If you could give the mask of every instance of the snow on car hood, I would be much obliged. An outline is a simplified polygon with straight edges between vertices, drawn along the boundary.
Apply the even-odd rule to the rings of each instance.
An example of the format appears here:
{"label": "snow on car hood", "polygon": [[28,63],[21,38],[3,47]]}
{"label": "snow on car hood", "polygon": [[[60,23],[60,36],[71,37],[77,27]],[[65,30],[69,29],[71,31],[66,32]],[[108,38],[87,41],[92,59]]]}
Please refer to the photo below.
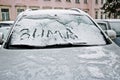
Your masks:
{"label": "snow on car hood", "polygon": [[78,47],[72,48],[74,47],[70,47],[68,48],[60,48],[52,49],[54,48],[48,49],[38,49],[28,50],[0,50],[0,79],[3,80],[120,80],[120,57],[119,59],[120,54],[117,54],[111,50],[115,48],[117,53],[117,48],[113,47],[114,48],[98,47],[86,47],[80,48],[82,47]]}

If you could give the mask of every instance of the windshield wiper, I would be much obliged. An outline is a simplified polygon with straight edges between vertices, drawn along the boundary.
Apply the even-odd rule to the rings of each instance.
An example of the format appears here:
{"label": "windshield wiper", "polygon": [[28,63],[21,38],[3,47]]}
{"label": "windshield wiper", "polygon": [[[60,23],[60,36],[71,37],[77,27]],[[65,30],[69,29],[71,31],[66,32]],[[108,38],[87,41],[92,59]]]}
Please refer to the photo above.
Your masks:
{"label": "windshield wiper", "polygon": [[41,47],[42,48],[59,48],[72,47],[76,47],[74,46],[78,47],[76,46],[82,46],[88,43],[82,43],[84,42],[80,43],[69,43],[59,44],[49,45]]}
{"label": "windshield wiper", "polygon": [[12,49],[35,49],[48,48],[58,48],[71,47],[84,46],[88,46],[86,44],[88,43],[85,42],[82,42],[78,43],[71,43],[57,44],[49,45],[43,46],[29,45],[19,44],[13,45],[9,45],[9,48]]}
{"label": "windshield wiper", "polygon": [[31,45],[26,45],[20,44],[22,45],[17,44],[19,45],[9,45],[9,49],[34,49],[39,47]]}

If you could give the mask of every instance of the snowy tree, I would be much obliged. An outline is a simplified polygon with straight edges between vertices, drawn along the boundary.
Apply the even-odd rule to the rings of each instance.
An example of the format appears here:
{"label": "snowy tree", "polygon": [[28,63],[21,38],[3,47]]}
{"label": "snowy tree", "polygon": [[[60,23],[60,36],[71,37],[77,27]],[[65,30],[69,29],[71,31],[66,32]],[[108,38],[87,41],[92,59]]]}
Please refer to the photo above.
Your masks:
{"label": "snowy tree", "polygon": [[108,17],[110,18],[113,14],[114,18],[118,18],[116,17],[120,15],[120,0],[106,0],[106,2],[102,7],[101,9],[104,10],[105,13],[108,13]]}

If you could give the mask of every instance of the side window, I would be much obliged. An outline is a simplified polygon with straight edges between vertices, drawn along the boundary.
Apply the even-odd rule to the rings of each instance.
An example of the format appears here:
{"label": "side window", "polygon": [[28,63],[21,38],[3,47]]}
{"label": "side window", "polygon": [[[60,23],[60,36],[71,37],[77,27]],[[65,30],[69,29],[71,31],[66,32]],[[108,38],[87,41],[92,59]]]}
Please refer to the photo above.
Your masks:
{"label": "side window", "polygon": [[107,25],[104,23],[98,23],[98,24],[103,30],[107,30]]}
{"label": "side window", "polygon": [[111,28],[115,31],[116,31],[118,37],[119,35],[120,37],[120,21],[118,22],[111,22],[109,23]]}
{"label": "side window", "polygon": [[17,9],[17,14],[18,14],[24,11],[24,9]]}

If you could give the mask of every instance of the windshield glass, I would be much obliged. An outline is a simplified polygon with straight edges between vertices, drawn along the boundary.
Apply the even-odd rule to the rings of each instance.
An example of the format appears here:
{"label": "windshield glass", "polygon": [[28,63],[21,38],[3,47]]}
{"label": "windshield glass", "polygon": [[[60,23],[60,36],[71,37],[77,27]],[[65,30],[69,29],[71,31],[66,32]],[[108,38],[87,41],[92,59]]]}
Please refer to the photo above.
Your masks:
{"label": "windshield glass", "polygon": [[59,44],[74,44],[81,43],[89,45],[97,45],[106,44],[105,40],[104,40],[103,36],[100,31],[87,16],[81,15],[75,15],[71,14],[67,15],[68,14],[61,15],[57,14],[50,16],[52,15],[47,15],[43,14],[45,15],[35,15],[37,16],[32,15],[23,17],[22,19],[17,22],[15,26],[13,32],[12,37],[11,35],[10,45],[22,45],[37,46],[41,47]]}
{"label": "windshield glass", "polygon": [[118,37],[119,35],[120,37],[120,22],[110,22],[110,25],[112,29],[116,31]]}

